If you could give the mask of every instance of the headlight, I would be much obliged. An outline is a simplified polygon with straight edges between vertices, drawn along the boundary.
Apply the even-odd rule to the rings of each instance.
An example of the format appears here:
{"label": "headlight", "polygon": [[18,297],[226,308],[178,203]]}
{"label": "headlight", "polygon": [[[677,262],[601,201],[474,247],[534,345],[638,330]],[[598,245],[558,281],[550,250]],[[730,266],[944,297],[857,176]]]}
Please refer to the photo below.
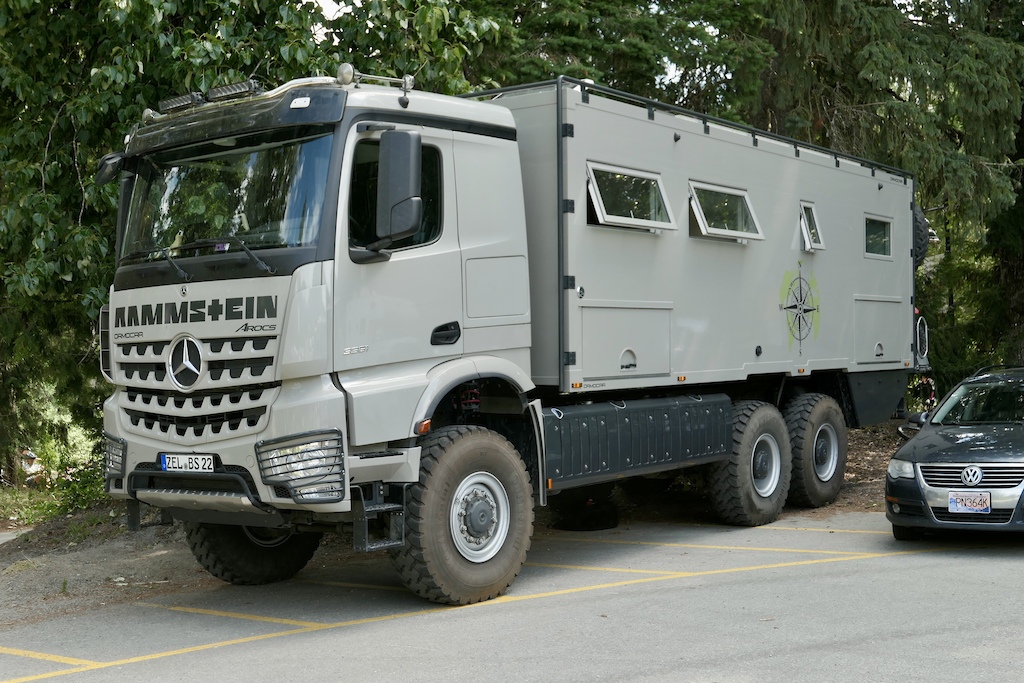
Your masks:
{"label": "headlight", "polygon": [[889,477],[894,479],[903,478],[907,478],[911,479],[915,478],[914,463],[904,460],[893,458],[888,462],[887,473]]}
{"label": "headlight", "polygon": [[122,476],[124,472],[124,456],[126,449],[126,441],[104,432],[103,446],[104,450],[104,471],[107,476]]}
{"label": "headlight", "polygon": [[331,431],[297,435],[271,441],[260,442],[255,445],[262,479],[268,485],[286,487],[294,500],[312,502],[334,502],[344,499],[345,493],[344,479],[345,475],[343,446],[340,431]]}

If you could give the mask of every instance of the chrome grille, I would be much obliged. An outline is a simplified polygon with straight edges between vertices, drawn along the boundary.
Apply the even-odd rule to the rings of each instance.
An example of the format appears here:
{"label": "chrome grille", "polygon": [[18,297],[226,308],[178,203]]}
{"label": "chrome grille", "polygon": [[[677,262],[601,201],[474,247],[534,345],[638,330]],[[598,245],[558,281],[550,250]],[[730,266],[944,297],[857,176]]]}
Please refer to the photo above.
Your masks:
{"label": "chrome grille", "polygon": [[[1020,465],[986,464],[977,464],[983,472],[982,481],[977,485],[969,488],[1014,488],[1020,485],[1024,479],[1024,466]],[[920,468],[926,484],[931,487],[944,488],[961,488],[965,486],[961,479],[961,472],[971,464],[921,464]]]}
{"label": "chrome grille", "polygon": [[128,431],[185,445],[219,440],[261,431],[265,428],[270,407],[279,390],[279,384],[273,381],[278,342],[277,337],[251,337],[247,338],[200,340],[205,371],[192,392],[184,393],[177,390],[167,373],[167,360],[172,340],[120,344],[115,346],[113,356],[115,378],[124,389],[119,396],[119,406],[128,423]]}

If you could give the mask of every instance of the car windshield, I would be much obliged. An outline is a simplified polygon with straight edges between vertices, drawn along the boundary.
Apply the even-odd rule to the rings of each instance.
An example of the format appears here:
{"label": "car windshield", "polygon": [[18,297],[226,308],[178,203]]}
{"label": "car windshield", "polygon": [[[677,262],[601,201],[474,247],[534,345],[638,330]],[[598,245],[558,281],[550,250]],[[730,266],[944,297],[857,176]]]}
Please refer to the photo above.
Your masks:
{"label": "car windshield", "polygon": [[1024,383],[1004,380],[987,382],[971,382],[960,385],[952,393],[935,411],[931,421],[945,425],[1024,422]]}
{"label": "car windshield", "polygon": [[186,149],[157,153],[139,160],[121,255],[122,263],[238,250],[238,239],[251,250],[311,246],[317,243],[333,136],[320,130],[296,137],[295,131],[277,131],[243,138],[225,138]]}

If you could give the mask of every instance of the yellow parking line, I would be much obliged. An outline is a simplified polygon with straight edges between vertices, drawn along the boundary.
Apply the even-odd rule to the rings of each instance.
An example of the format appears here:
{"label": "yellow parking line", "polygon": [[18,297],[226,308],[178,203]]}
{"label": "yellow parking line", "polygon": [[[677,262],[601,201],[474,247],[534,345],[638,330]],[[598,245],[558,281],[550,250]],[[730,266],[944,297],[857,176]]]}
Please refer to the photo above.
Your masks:
{"label": "yellow parking line", "polygon": [[806,527],[790,527],[770,525],[756,527],[760,531],[768,530],[791,531],[806,531],[845,534],[880,535],[888,536],[891,535],[891,531],[869,530],[853,530],[824,528]]}
{"label": "yellow parking line", "polygon": [[553,536],[553,540],[559,540],[586,543],[664,547],[698,549],[752,551],[824,555],[853,556],[859,556],[865,554],[861,551],[848,551],[767,547],[749,546],[735,546],[648,541],[630,541],[614,539],[601,539],[579,538],[564,536]]}
{"label": "yellow parking line", "polygon": [[[306,633],[426,615],[449,609],[469,609],[514,602],[566,595],[604,589],[676,579],[812,565],[936,552],[949,549],[945,548],[926,548],[912,550],[878,553],[847,554],[822,558],[770,564],[688,572],[667,572],[639,578],[523,595],[506,595],[492,600],[458,608],[436,607],[388,615],[330,623],[295,622],[260,617],[257,619],[278,623],[290,623],[309,624],[301,628],[223,641],[134,657],[108,662],[88,662],[84,660],[65,659],[64,663],[74,664],[75,668],[7,680],[0,683],[25,683],[61,676],[144,662],[235,645]],[[187,608],[165,607],[148,603],[141,603],[146,606],[223,616],[229,616],[236,613],[220,612]],[[60,661],[56,656],[43,655],[42,658]],[[249,619],[252,615],[236,615]],[[5,650],[10,654],[19,651]]]}
{"label": "yellow parking line", "polygon": [[67,675],[156,660],[174,656],[204,651],[224,647],[261,641],[286,636],[296,635],[318,631],[385,621],[434,613],[445,608],[435,608],[333,623],[317,624],[302,628],[223,641],[134,657],[108,662],[93,662],[62,671],[52,672],[5,680],[0,683],[24,683]]}
{"label": "yellow parking line", "polygon": [[403,592],[408,592],[408,589],[403,586],[399,586],[372,584],[357,583],[349,582],[325,581],[319,581],[305,580],[301,582],[312,585],[351,588],[369,589],[390,591]]}
{"label": "yellow parking line", "polygon": [[238,619],[265,622],[307,628],[314,628],[322,626],[322,623],[278,618],[242,613],[178,606],[171,606],[143,602],[135,604],[139,606],[182,612]]}
{"label": "yellow parking line", "polygon": [[45,653],[31,651],[4,647],[0,646],[0,654],[4,654],[53,662],[78,666],[90,665],[97,663],[93,661],[67,657]]}
{"label": "yellow parking line", "polygon": [[617,573],[632,573],[656,575],[676,575],[680,573],[672,570],[650,570],[626,568],[604,567],[600,567],[580,565],[574,565],[526,562],[524,566],[589,571],[597,571]]}

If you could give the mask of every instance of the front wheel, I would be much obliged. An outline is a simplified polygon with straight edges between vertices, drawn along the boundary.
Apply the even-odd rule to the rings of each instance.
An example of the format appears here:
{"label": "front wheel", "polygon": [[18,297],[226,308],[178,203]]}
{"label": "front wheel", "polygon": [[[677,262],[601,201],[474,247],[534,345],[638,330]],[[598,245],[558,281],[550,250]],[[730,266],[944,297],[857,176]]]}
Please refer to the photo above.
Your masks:
{"label": "front wheel", "polygon": [[509,587],[521,569],[531,542],[534,518],[532,492],[529,475],[520,456],[512,444],[498,434],[474,425],[448,428],[423,442],[419,482],[409,488],[406,517],[407,533],[406,546],[391,553],[404,585],[416,594],[438,603],[465,605],[497,597]]}
{"label": "front wheel", "polygon": [[195,557],[204,568],[215,577],[236,585],[258,585],[289,579],[299,572],[309,561],[319,546],[322,537],[321,533],[299,533],[288,530],[188,522],[183,522],[188,543]]}
{"label": "front wheel", "polygon": [[744,401],[733,404],[734,429],[733,452],[730,458],[712,465],[710,480],[713,506],[721,519],[729,523],[746,526],[756,526],[770,523],[778,517],[786,501],[791,477],[791,452],[788,431],[782,415],[773,405],[759,401]]}

